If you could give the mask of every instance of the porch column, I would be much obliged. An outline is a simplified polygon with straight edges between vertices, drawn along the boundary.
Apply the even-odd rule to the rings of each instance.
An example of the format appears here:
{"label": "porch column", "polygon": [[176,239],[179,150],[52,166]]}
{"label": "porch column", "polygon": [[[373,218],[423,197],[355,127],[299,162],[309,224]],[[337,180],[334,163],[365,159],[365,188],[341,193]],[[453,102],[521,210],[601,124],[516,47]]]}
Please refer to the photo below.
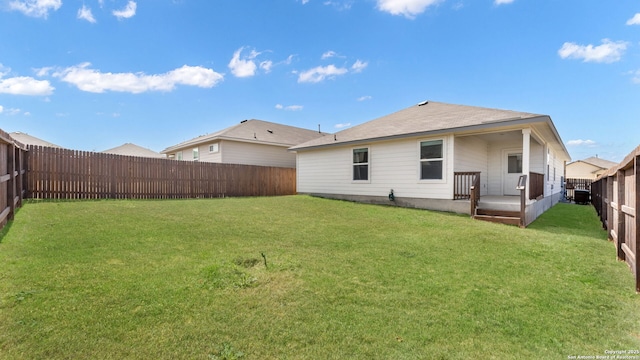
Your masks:
{"label": "porch column", "polygon": [[526,188],[525,195],[527,200],[529,199],[530,169],[530,161],[531,153],[530,149],[531,133],[531,129],[527,128],[522,130],[523,136],[523,141],[522,170],[523,174],[527,175]]}

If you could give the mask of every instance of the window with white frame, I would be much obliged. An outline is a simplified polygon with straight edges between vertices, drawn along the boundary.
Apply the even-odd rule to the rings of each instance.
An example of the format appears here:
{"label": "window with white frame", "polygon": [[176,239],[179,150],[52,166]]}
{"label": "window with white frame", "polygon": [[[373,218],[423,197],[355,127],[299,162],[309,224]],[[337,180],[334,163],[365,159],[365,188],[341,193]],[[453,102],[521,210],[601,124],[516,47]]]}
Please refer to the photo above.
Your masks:
{"label": "window with white frame", "polygon": [[420,180],[442,180],[443,178],[444,157],[443,140],[420,141]]}
{"label": "window with white frame", "polygon": [[219,151],[219,143],[209,144],[209,152],[211,153],[215,153]]}
{"label": "window with white frame", "polygon": [[177,151],[176,156],[177,160],[183,160],[183,155],[182,151],[178,152]]}
{"label": "window with white frame", "polygon": [[369,148],[357,148],[353,150],[353,181],[369,181]]}
{"label": "window with white frame", "polygon": [[199,160],[199,149],[197,148],[193,148],[193,160],[195,161]]}

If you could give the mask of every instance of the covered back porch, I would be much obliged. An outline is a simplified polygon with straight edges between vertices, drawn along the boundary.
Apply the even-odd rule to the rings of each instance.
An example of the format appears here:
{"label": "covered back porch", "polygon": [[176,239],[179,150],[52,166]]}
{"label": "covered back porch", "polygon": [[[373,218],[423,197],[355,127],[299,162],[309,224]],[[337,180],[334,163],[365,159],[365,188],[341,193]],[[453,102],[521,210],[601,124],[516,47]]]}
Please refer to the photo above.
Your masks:
{"label": "covered back porch", "polygon": [[468,201],[471,216],[478,219],[506,223],[525,227],[560,199],[553,194],[561,194],[562,178],[564,171],[564,161],[558,158],[552,146],[544,141],[544,137],[532,128],[521,128],[481,134],[466,134],[455,137],[455,162],[454,167],[453,198],[457,201]]}

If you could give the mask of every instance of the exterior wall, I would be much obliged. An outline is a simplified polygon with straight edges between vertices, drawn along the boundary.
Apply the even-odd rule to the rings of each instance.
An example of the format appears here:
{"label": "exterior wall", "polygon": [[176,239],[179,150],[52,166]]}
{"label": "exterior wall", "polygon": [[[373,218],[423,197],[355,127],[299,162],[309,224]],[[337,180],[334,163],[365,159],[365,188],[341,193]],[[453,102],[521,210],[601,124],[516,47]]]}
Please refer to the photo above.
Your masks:
{"label": "exterior wall", "polygon": [[[224,141],[214,141],[214,142],[203,144],[199,146],[200,157],[200,161],[207,162],[222,163],[222,150]],[[218,143],[218,152],[210,152],[209,149],[210,145]]]}
{"label": "exterior wall", "polygon": [[[345,146],[315,150],[302,151],[298,153],[297,167],[298,193],[335,195],[339,194],[356,196],[387,197],[392,188],[398,200],[405,198],[428,199],[453,199],[453,164],[454,142],[453,135],[430,138],[416,138],[406,139],[353,146]],[[443,167],[444,180],[430,181],[420,181],[419,176],[420,169],[419,154],[419,141],[444,139],[444,163]],[[352,154],[353,148],[369,147],[369,181],[352,181]]]}
{"label": "exterior wall", "polygon": [[489,160],[488,190],[487,195],[499,196],[503,196],[503,179],[504,171],[503,166],[504,158],[503,160],[505,150],[522,150],[522,140],[514,140],[514,141],[495,143],[490,143],[488,156]]}
{"label": "exterior wall", "polygon": [[296,154],[287,150],[287,147],[250,143],[231,141],[223,141],[220,148],[222,155],[222,162],[226,163],[256,165],[295,168],[296,166]]}
{"label": "exterior wall", "polygon": [[545,146],[541,145],[532,139],[530,146],[530,171],[543,174],[545,173],[545,163],[544,159],[545,153]]}
{"label": "exterior wall", "polygon": [[[210,162],[236,164],[294,168],[296,167],[296,153],[288,152],[287,147],[225,140],[217,140],[212,142],[175,150],[174,155],[181,151],[183,156],[182,160],[189,161],[193,161],[193,149],[197,147],[199,151],[199,157],[198,161],[205,162]],[[210,153],[209,146],[214,143],[218,143],[218,152]]]}
{"label": "exterior wall", "polygon": [[488,142],[485,141],[478,137],[470,136],[463,137],[455,137],[455,150],[454,171],[459,172],[468,172],[481,171],[481,196],[488,194],[489,168],[488,150],[489,146]]}
{"label": "exterior wall", "polygon": [[545,168],[545,182],[546,186],[545,191],[545,196],[552,194],[562,193],[563,189],[562,177],[564,176],[564,163],[553,150],[550,150],[548,156],[549,169],[548,170],[548,175]]}
{"label": "exterior wall", "polygon": [[[580,161],[578,161],[567,165],[566,170],[566,177],[576,179],[591,179],[595,180],[597,177],[594,172],[600,169],[596,166]],[[601,170],[602,173],[607,170]]]}

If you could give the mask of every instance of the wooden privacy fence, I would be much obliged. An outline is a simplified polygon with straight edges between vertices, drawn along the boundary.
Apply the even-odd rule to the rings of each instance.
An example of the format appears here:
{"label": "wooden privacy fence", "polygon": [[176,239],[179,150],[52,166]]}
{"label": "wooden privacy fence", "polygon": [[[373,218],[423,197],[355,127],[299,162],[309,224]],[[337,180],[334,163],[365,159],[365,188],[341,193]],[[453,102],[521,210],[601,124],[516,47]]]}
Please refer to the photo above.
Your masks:
{"label": "wooden privacy fence", "polygon": [[0,130],[0,230],[8,221],[12,219],[15,213],[15,209],[21,205],[24,194],[24,188],[25,164],[24,160],[25,154],[25,146],[15,141],[4,131]]}
{"label": "wooden privacy fence", "polygon": [[122,199],[126,198],[147,199],[204,198],[247,196],[263,196],[290,195],[296,193],[296,169],[284,168],[171,160],[126,156],[29,145],[27,155],[27,197],[37,199]]}
{"label": "wooden privacy fence", "polygon": [[640,204],[640,147],[638,147],[617,166],[610,169],[591,184],[592,202],[597,211],[604,226],[608,233],[609,238],[613,240],[616,246],[617,259],[626,261],[635,277],[636,285],[636,291],[640,293],[640,268],[637,263],[640,246],[640,216],[638,208]]}

